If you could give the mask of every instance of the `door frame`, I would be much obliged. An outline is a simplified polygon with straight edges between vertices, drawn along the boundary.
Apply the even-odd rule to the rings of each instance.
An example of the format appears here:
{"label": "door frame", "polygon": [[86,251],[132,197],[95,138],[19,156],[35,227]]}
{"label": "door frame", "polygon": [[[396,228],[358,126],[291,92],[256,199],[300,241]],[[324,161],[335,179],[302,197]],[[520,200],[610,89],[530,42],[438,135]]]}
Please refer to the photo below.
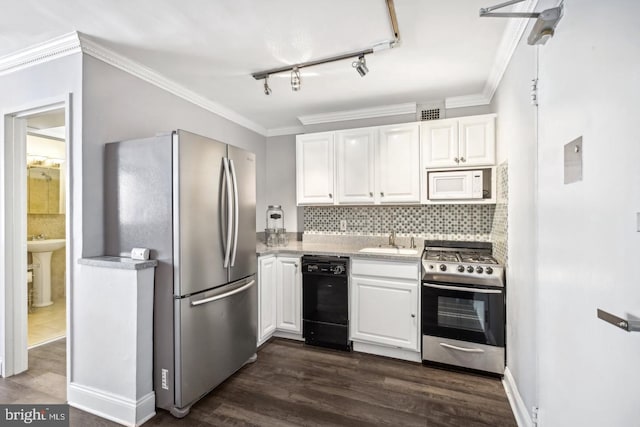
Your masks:
{"label": "door frame", "polygon": [[0,320],[1,329],[0,357],[1,361],[0,374],[4,377],[12,376],[28,369],[28,349],[27,268],[27,242],[26,131],[26,119],[33,115],[63,109],[65,116],[65,143],[66,159],[64,166],[66,176],[65,189],[65,238],[67,242],[65,265],[66,311],[66,333],[67,373],[70,372],[71,295],[72,251],[71,227],[72,207],[72,180],[71,169],[72,157],[71,100],[73,95],[69,94],[43,99],[29,104],[7,109],[2,114],[4,125],[3,146],[0,152],[0,162],[3,166],[4,173],[0,174],[0,204],[3,208],[0,214],[0,239],[4,240],[4,245],[0,246],[0,270],[5,271],[0,278],[0,301],[4,309],[4,318]]}

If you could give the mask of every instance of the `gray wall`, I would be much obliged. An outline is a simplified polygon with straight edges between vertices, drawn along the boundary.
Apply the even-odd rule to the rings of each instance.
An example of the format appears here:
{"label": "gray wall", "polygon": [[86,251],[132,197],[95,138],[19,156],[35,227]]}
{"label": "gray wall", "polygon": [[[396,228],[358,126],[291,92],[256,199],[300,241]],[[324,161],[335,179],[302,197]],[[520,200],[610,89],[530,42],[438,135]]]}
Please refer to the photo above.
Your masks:
{"label": "gray wall", "polygon": [[265,137],[216,115],[157,87],[85,54],[83,65],[84,80],[83,85],[83,163],[89,166],[83,174],[83,184],[87,189],[83,195],[83,206],[91,220],[84,223],[85,247],[83,256],[100,255],[103,250],[103,238],[102,234],[103,214],[102,186],[103,178],[103,149],[105,143],[127,139],[146,137],[180,128],[249,150],[256,154],[257,166],[257,230],[264,228],[265,164]]}
{"label": "gray wall", "polygon": [[[82,100],[82,79],[81,54],[75,54],[42,64],[23,69],[0,77],[0,110],[4,114],[8,114],[20,109],[31,108],[44,103],[48,100],[71,94],[72,98],[70,141],[73,152],[70,166],[72,179],[78,178],[82,167],[80,160],[81,156]],[[82,210],[72,205],[69,215],[72,226],[70,233],[72,238],[67,247],[70,259],[73,259],[82,252],[82,225],[83,219]],[[5,290],[6,283],[2,282],[0,286],[0,354],[4,354],[5,306]],[[0,210],[3,220],[6,214],[4,191],[4,185],[0,189],[4,196],[0,198]],[[72,187],[72,197],[78,201],[81,195],[78,188]],[[0,248],[0,267],[5,262],[5,247]],[[4,135],[4,117],[0,121],[0,135]],[[1,169],[3,176],[5,169],[3,165]],[[8,228],[15,224],[6,224]],[[0,240],[5,241],[4,234]],[[4,266],[0,270],[5,271]]]}
{"label": "gray wall", "polygon": [[518,389],[528,411],[537,403],[536,390],[537,374],[536,353],[537,349],[536,320],[537,313],[536,270],[536,193],[537,146],[536,137],[536,108],[530,104],[530,86],[536,72],[535,62],[536,48],[526,44],[527,31],[513,56],[494,97],[492,107],[498,115],[496,134],[499,159],[508,158],[508,223],[507,316],[507,365],[516,382]]}
{"label": "gray wall", "polygon": [[[266,204],[281,204],[285,213],[285,227],[291,231],[303,231],[303,209],[296,206],[295,145],[295,135],[278,136],[268,137],[266,145],[267,149],[266,194]],[[416,114],[404,114],[394,116],[327,123],[304,126],[304,133],[309,133],[402,123],[416,122]],[[492,112],[491,105],[452,109],[445,110],[445,117],[456,117],[472,115],[485,114]],[[262,215],[259,210],[258,215]]]}

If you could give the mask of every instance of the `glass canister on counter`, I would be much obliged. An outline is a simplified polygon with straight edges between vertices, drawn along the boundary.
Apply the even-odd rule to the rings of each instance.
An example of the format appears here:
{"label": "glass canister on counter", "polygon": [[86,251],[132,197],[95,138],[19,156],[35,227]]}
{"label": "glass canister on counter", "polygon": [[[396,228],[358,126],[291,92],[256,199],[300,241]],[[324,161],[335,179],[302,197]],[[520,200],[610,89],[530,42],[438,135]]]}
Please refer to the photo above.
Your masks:
{"label": "glass canister on counter", "polygon": [[267,246],[284,246],[288,244],[288,240],[284,226],[284,213],[280,205],[269,205],[267,209],[266,216],[265,243],[266,241]]}

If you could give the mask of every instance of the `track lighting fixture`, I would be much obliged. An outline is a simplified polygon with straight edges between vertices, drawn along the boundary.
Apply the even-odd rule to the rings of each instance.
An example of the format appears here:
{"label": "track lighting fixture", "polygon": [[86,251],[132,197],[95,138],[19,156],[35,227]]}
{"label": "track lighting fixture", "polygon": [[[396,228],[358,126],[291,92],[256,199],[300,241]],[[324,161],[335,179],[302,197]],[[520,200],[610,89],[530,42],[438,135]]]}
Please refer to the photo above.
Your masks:
{"label": "track lighting fixture", "polygon": [[264,79],[264,93],[265,95],[269,95],[273,92],[272,91],[268,84],[268,80],[269,76],[267,74]]}
{"label": "track lighting fixture", "polygon": [[301,80],[300,73],[297,67],[294,67],[291,72],[291,87],[293,91],[299,91],[301,87]]}
{"label": "track lighting fixture", "polygon": [[525,18],[536,18],[536,21],[528,37],[528,45],[545,44],[547,40],[553,36],[557,25],[563,14],[563,1],[556,7],[537,12],[525,13],[527,12],[493,12],[494,10],[525,1],[526,0],[510,0],[503,3],[493,6],[485,8],[481,8],[479,13],[480,17]]}
{"label": "track lighting fixture", "polygon": [[364,54],[359,56],[357,61],[352,62],[352,67],[356,69],[362,78],[363,77],[367,74],[369,70],[366,64],[366,62]]}
{"label": "track lighting fixture", "polygon": [[[393,48],[399,45],[400,41],[400,35],[395,11],[394,0],[386,0],[393,38],[389,40],[378,43],[369,48],[361,50],[313,60],[266,70],[253,73],[252,76],[257,80],[264,79],[264,91],[265,95],[269,95],[272,91],[268,86],[267,79],[270,75],[291,72],[291,86],[293,91],[299,91],[301,87],[301,82],[300,69],[303,68],[355,58],[358,57],[358,61],[353,61],[352,65],[363,78],[369,71],[366,64],[365,55],[375,53],[384,50]],[[525,1],[523,0],[510,0],[513,1]]]}

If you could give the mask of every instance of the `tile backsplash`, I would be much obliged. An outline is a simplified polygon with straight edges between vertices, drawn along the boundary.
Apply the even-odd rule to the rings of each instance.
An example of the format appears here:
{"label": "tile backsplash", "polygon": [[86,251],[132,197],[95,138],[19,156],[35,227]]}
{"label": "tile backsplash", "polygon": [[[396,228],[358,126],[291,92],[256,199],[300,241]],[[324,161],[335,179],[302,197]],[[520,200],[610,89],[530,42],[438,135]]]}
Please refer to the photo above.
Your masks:
{"label": "tile backsplash", "polygon": [[[377,235],[388,235],[392,230],[401,235],[418,236],[428,239],[468,240],[485,241],[490,241],[495,209],[495,205],[452,204],[446,205],[396,206],[339,207],[335,206],[325,207],[304,207],[304,234]],[[340,231],[340,221],[346,221],[346,231]]]}
{"label": "tile backsplash", "polygon": [[[308,236],[325,234],[351,236],[387,236],[393,230],[400,236],[414,236],[425,239],[488,241],[493,242],[493,253],[500,263],[507,264],[507,233],[508,165],[506,161],[497,167],[497,204],[454,204],[407,206],[304,206],[304,234]],[[340,223],[346,220],[346,231],[340,231]]]}
{"label": "tile backsplash", "polygon": [[507,236],[508,238],[508,166],[506,161],[498,166],[497,171],[497,194],[491,234],[491,240],[493,243],[493,253],[497,260],[503,264],[507,265],[508,243]]}

